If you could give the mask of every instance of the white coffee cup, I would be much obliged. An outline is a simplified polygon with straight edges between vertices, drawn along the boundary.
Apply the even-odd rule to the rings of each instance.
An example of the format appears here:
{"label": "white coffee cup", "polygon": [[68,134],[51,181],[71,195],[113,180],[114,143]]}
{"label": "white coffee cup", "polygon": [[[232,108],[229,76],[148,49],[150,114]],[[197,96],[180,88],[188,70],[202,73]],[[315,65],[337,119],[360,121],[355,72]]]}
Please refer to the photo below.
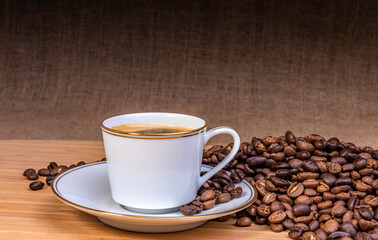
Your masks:
{"label": "white coffee cup", "polygon": [[[151,112],[146,113],[137,113],[121,115],[109,118],[102,122],[102,132],[108,168],[111,192],[113,200],[132,211],[146,213],[161,213],[177,211],[179,207],[192,201],[196,196],[197,191],[202,185],[207,180],[231,161],[239,149],[240,139],[237,133],[229,127],[220,127],[207,131],[207,122],[200,118],[184,114]],[[230,134],[235,142],[232,149],[225,159],[205,175],[200,176],[200,171],[204,146],[209,139],[218,134]],[[122,124],[152,124],[178,126],[193,129],[187,132],[162,135],[126,133],[111,128]]]}

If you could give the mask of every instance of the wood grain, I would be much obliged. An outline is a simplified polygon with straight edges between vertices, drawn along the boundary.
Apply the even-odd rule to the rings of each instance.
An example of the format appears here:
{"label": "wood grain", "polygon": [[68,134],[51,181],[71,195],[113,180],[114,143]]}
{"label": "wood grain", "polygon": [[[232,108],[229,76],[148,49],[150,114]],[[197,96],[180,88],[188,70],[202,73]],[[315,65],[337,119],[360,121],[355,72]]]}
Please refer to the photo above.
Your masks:
{"label": "wood grain", "polygon": [[146,234],[123,231],[104,225],[93,216],[79,211],[64,204],[54,197],[49,187],[45,187],[39,191],[32,191],[28,189],[29,180],[25,179],[22,174],[25,169],[31,167],[37,169],[44,167],[54,160],[60,164],[72,164],[81,161],[91,162],[101,159],[104,155],[102,142],[94,141],[54,141],[32,140],[0,140],[0,239],[120,239],[203,239],[257,239],[288,238],[286,233],[272,233],[267,226],[255,226],[244,228],[238,228],[234,227],[235,218],[225,222],[210,221],[199,228],[181,232],[166,234]]}

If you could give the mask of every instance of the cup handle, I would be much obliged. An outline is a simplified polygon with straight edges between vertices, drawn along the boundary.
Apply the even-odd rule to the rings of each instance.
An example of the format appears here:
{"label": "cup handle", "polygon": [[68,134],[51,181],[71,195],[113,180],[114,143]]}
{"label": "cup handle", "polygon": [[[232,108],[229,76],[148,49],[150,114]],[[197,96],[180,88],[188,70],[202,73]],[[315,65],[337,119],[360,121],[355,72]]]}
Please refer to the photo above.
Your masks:
{"label": "cup handle", "polygon": [[210,138],[220,134],[228,134],[232,136],[234,141],[234,143],[233,147],[231,151],[218,165],[208,172],[199,178],[198,185],[198,189],[211,177],[219,171],[224,167],[231,161],[238,151],[240,146],[240,138],[236,131],[231,128],[227,127],[218,127],[213,129],[212,129],[205,133],[204,140],[204,144],[206,144]]}

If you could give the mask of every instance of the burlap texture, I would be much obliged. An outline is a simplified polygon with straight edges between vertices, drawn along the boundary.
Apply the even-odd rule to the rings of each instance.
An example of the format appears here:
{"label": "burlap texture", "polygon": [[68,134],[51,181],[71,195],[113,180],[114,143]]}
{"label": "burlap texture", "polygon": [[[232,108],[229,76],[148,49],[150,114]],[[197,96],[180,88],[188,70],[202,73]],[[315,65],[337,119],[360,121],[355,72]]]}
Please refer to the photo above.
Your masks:
{"label": "burlap texture", "polygon": [[[243,141],[248,141],[252,136],[281,135],[289,128],[297,135],[319,133],[326,137],[337,136],[344,140],[352,141],[362,146],[369,145],[378,148],[378,29],[378,1],[148,1],[8,1],[0,1],[0,139],[101,139],[100,123],[102,119],[114,115],[133,112],[156,111],[180,112],[200,116],[208,120],[210,127],[226,125],[237,130]],[[228,142],[231,138],[220,138],[212,142]]]}

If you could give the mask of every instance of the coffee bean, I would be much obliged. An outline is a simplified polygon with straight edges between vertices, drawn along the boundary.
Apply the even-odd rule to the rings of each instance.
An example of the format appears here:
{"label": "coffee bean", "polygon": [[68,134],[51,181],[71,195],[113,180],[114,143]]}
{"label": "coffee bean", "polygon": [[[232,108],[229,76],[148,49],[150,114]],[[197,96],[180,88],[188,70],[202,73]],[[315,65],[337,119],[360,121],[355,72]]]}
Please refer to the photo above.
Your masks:
{"label": "coffee bean", "polygon": [[231,199],[232,198],[230,193],[221,193],[218,197],[218,202],[223,203],[229,202]]}
{"label": "coffee bean", "polygon": [[294,200],[295,205],[296,204],[305,204],[309,205],[313,204],[313,200],[309,197],[304,195],[302,195],[298,197]]}
{"label": "coffee bean", "polygon": [[315,231],[315,235],[321,240],[326,240],[328,239],[328,235],[323,229],[319,228],[316,230]]}
{"label": "coffee bean", "polygon": [[328,186],[332,187],[335,183],[337,179],[335,176],[330,173],[322,173],[324,174],[320,175],[320,177]]}
{"label": "coffee bean", "polygon": [[303,182],[303,186],[307,188],[317,188],[318,184],[319,186],[319,181],[314,179],[309,179],[304,181]]}
{"label": "coffee bean", "polygon": [[339,223],[333,219],[326,221],[323,226],[322,229],[329,234],[331,234],[333,232],[337,231],[339,228]]}
{"label": "coffee bean", "polygon": [[43,182],[39,181],[33,181],[35,182],[31,182],[29,185],[29,187],[30,189],[36,191],[34,190],[39,190],[43,188],[44,184]]}
{"label": "coffee bean", "polygon": [[[271,212],[273,212],[281,210],[283,210],[281,211],[285,210],[283,203],[282,203],[278,201],[273,201],[270,206],[271,208]],[[290,206],[289,203],[288,205]]]}
{"label": "coffee bean", "polygon": [[79,161],[77,164],[77,166],[81,166],[87,164],[83,161]]}
{"label": "coffee bean", "polygon": [[366,192],[370,192],[368,193],[372,192],[373,189],[372,186],[369,185],[365,183],[361,182],[356,182],[355,184],[355,188],[359,191]]}
{"label": "coffee bean", "polygon": [[35,169],[29,168],[27,169],[23,172],[23,176],[27,176],[26,177],[31,174],[36,174],[36,173]]}
{"label": "coffee bean", "polygon": [[324,209],[331,208],[333,206],[333,202],[331,201],[324,201],[320,203],[316,206],[320,209]]}
{"label": "coffee bean", "polygon": [[292,229],[290,228],[294,227],[295,224],[293,220],[286,218],[282,223],[283,226],[287,229]]}
{"label": "coffee bean", "polygon": [[283,230],[284,229],[282,224],[277,224],[271,223],[270,226],[270,230],[274,232],[282,232]]}
{"label": "coffee bean", "polygon": [[355,237],[355,236],[357,232],[356,230],[350,222],[343,222],[340,227],[340,230],[347,233],[351,235],[351,237]]}
{"label": "coffee bean", "polygon": [[306,204],[298,204],[293,206],[293,210],[292,210],[294,214],[296,217],[303,216],[310,214],[310,206]]}
{"label": "coffee bean", "polygon": [[215,220],[219,222],[224,222],[228,220],[228,218],[229,220],[231,216],[229,215],[225,215],[227,216],[220,217]]}
{"label": "coffee bean", "polygon": [[264,165],[267,158],[265,157],[257,156],[253,156],[255,157],[251,157],[246,160],[247,164],[248,162],[249,167],[253,168],[257,167],[262,166]]}
{"label": "coffee bean", "polygon": [[50,170],[45,168],[40,169],[38,171],[38,175],[43,176],[49,176],[50,174]]}
{"label": "coffee bean", "polygon": [[251,225],[252,223],[251,219],[248,217],[241,217],[243,218],[239,218],[236,222],[236,226],[243,227],[247,227]]}
{"label": "coffee bean", "polygon": [[294,182],[296,183],[292,183],[289,187],[287,191],[287,195],[292,198],[296,198],[301,195],[304,191],[304,185],[302,183]]}
{"label": "coffee bean", "polygon": [[236,187],[238,188],[233,189],[230,193],[233,198],[239,198],[242,194],[242,188],[240,187]]}
{"label": "coffee bean", "polygon": [[345,237],[351,237],[351,235],[349,233],[340,231],[335,231],[337,232],[334,232],[329,235],[329,239],[333,239]]}
{"label": "coffee bean", "polygon": [[34,172],[35,173],[29,173],[26,177],[28,178],[26,179],[33,180],[37,180],[38,179],[38,175]]}
{"label": "coffee bean", "polygon": [[271,214],[268,219],[271,223],[281,223],[286,217],[286,213],[284,211],[280,210],[278,211],[276,211]]}
{"label": "coffee bean", "polygon": [[315,220],[314,220],[310,222],[309,225],[310,231],[314,231],[319,228],[320,224],[319,221]]}
{"label": "coffee bean", "polygon": [[301,239],[304,240],[317,240],[319,239],[314,232],[308,231],[310,232],[306,232],[302,235]]}
{"label": "coffee bean", "polygon": [[317,179],[319,177],[319,173],[307,172],[302,172],[297,174],[298,179],[304,181],[302,180],[313,179]]}
{"label": "coffee bean", "polygon": [[255,218],[255,223],[260,225],[265,224],[267,223],[267,219],[268,218],[264,217],[257,215]]}
{"label": "coffee bean", "polygon": [[189,205],[185,205],[180,207],[180,211],[183,215],[187,216],[191,216],[195,214],[196,214],[197,211],[193,206]]}
{"label": "coffee bean", "polygon": [[328,186],[325,182],[321,181],[320,181],[317,187],[317,192],[322,193],[329,192],[330,189],[329,184]]}
{"label": "coffee bean", "polygon": [[300,239],[303,234],[303,232],[304,232],[302,228],[298,227],[292,227],[290,230],[289,234],[287,235],[292,239]]}
{"label": "coffee bean", "polygon": [[201,194],[200,197],[200,201],[204,202],[215,198],[215,192],[212,190],[207,190]]}
{"label": "coffee bean", "polygon": [[269,217],[271,213],[270,206],[264,205],[266,204],[262,204],[258,206],[257,209],[257,214],[263,217]]}
{"label": "coffee bean", "polygon": [[51,186],[51,184],[55,176],[50,175],[46,177],[46,184],[49,186]]}
{"label": "coffee bean", "polygon": [[356,170],[360,170],[361,169],[366,168],[367,164],[367,163],[366,159],[362,158],[360,158],[356,160],[353,162],[353,166],[354,165]]}
{"label": "coffee bean", "polygon": [[203,205],[203,209],[207,210],[212,208],[216,204],[216,200],[215,199],[212,199],[208,200],[202,203]]}
{"label": "coffee bean", "polygon": [[364,219],[360,219],[358,222],[358,224],[361,229],[362,230],[367,232],[368,231],[372,230],[375,226],[375,224],[371,221],[366,220]]}
{"label": "coffee bean", "polygon": [[296,141],[296,146],[297,146],[299,150],[311,152],[316,149],[315,148],[311,143],[310,143],[303,141]]}
{"label": "coffee bean", "polygon": [[331,193],[336,194],[340,193],[341,192],[345,192],[350,190],[352,188],[348,185],[341,185],[343,186],[338,186],[331,189]]}
{"label": "coffee bean", "polygon": [[268,193],[263,197],[262,202],[266,204],[270,204],[274,201],[276,200],[276,194],[271,192]]}
{"label": "coffee bean", "polygon": [[331,215],[334,217],[338,218],[342,217],[346,212],[348,210],[343,206],[335,206],[332,208]]}
{"label": "coffee bean", "polygon": [[319,221],[321,222],[325,222],[331,219],[332,219],[331,215],[327,214],[323,214],[319,217]]}

